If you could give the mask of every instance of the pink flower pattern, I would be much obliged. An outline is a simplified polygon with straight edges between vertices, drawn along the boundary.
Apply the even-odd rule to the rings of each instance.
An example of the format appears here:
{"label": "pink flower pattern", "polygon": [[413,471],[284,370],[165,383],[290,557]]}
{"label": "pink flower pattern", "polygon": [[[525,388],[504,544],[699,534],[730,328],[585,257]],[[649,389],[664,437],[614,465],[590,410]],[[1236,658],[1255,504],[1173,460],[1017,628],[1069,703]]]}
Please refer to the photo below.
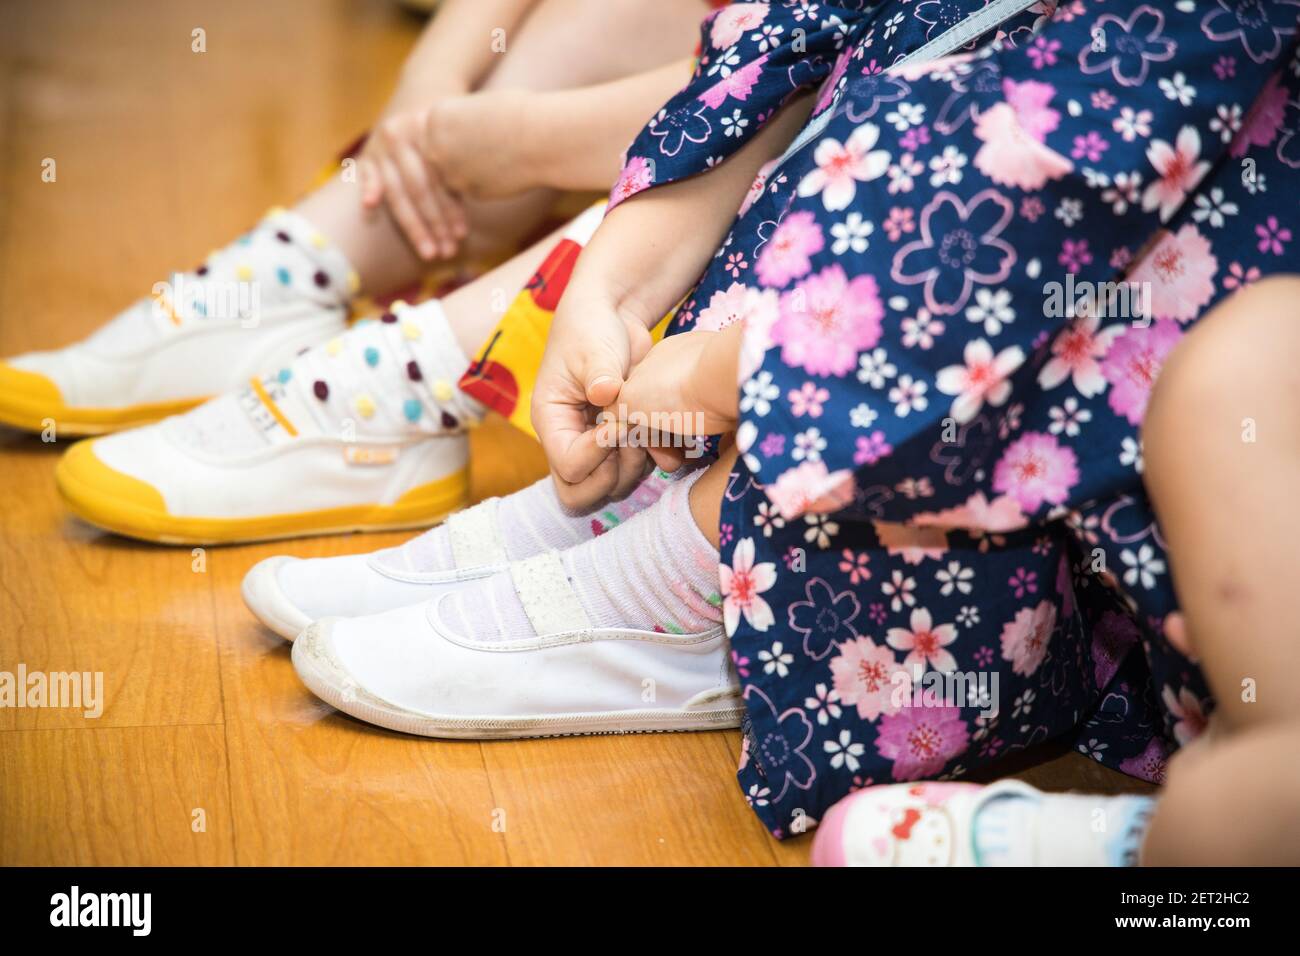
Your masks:
{"label": "pink flower pattern", "polygon": [[[797,808],[816,818],[858,782],[959,776],[1007,752],[1063,736],[1108,766],[1158,781],[1170,755],[1199,732],[1213,705],[1202,673],[1165,640],[1160,623],[1177,608],[1165,545],[1141,480],[1141,423],[1163,367],[1190,329],[1231,292],[1293,268],[1300,214],[1290,190],[1300,165],[1295,3],[1260,4],[1238,19],[1234,0],[1209,0],[1189,14],[1149,0],[1077,0],[1034,8],[968,50],[918,65],[889,66],[928,40],[936,3],[848,3],[833,5],[733,4],[708,18],[694,78],[631,144],[612,204],[727,163],[800,91],[816,97],[816,113],[792,147],[764,165],[695,289],[687,293],[669,332],[742,326],[742,455],[724,495],[720,601],[747,706],[742,784],[769,829],[785,836]],[[994,674],[1000,679],[998,717],[982,716],[979,686],[955,693],[952,681]],[[791,661],[778,673],[759,666],[779,639]],[[985,0],[944,0],[945,17],[984,10]],[[833,698],[842,714],[822,724],[815,709]]]}

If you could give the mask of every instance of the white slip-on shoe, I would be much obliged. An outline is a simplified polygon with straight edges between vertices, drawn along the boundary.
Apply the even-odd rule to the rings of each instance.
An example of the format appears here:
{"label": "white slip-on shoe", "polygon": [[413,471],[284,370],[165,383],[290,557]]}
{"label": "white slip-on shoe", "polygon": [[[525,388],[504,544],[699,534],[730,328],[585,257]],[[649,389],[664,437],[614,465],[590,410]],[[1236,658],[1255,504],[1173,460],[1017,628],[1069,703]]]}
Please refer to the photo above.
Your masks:
{"label": "white slip-on shoe", "polygon": [[436,372],[423,370],[455,365],[459,351],[436,301],[361,324],[341,336],[302,354],[280,371],[160,423],[78,443],[67,452],[56,469],[56,482],[72,512],[91,523],[127,536],[168,544],[221,544],[305,535],[425,527],[464,505],[468,497],[468,444],[462,430],[479,416],[477,405]]}
{"label": "white slip-on shoe", "polygon": [[593,626],[567,579],[557,553],[549,552],[509,565],[509,573],[536,634],[525,639],[472,640],[450,628],[438,610],[448,592],[430,601],[369,617],[327,619],[313,623],[295,640],[291,658],[298,674],[313,694],[353,717],[389,729],[429,737],[495,739],[591,734],[724,729],[739,727],[744,708],[722,626],[687,634]]}
{"label": "white slip-on shoe", "polygon": [[86,339],[61,349],[27,353],[0,362],[0,422],[34,432],[54,427],[56,434],[71,436],[95,435],[158,421],[238,386],[256,374],[286,365],[299,351],[339,333],[346,327],[348,300],[356,289],[357,279],[346,259],[298,215],[274,210],[246,236],[214,254],[195,271],[175,274],[155,287],[155,296],[138,301]]}
{"label": "white slip-on shoe", "polygon": [[544,551],[568,548],[612,530],[656,502],[667,486],[687,472],[671,475],[655,469],[627,496],[578,513],[560,506],[549,476],[504,498],[491,497],[450,516],[445,523],[399,545],[368,553],[317,558],[270,557],[253,566],[243,580],[242,593],[247,606],[263,624],[291,641],[312,621],[328,617],[354,617],[379,613],[433,598],[441,591],[490,576],[510,563]]}
{"label": "white slip-on shoe", "polygon": [[267,558],[250,568],[240,588],[246,605],[260,621],[278,635],[292,640],[313,621],[329,617],[357,617],[376,614],[432,599],[442,591],[489,576],[506,567],[508,560],[496,521],[497,498],[490,498],[447,518],[446,525],[456,566],[448,570],[421,570],[422,536],[399,546],[370,553],[306,559],[283,556]]}

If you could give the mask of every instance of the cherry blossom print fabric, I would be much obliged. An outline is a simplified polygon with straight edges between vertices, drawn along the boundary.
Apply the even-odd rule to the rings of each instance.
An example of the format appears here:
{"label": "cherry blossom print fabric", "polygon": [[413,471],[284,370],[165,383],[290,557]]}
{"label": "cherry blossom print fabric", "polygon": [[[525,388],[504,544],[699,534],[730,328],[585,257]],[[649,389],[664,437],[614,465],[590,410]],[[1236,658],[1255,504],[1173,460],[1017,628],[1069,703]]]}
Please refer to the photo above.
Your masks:
{"label": "cherry blossom print fabric", "polygon": [[[1033,7],[972,47],[932,63],[892,65],[983,2],[735,3],[706,19],[697,73],[632,143],[612,203],[723,162],[797,90],[818,96],[810,131],[759,176],[724,243],[674,319],[672,332],[744,322],[737,463],[721,516],[724,616],[748,707],[740,782],[750,804],[777,837],[796,831],[854,788],[893,781],[954,777],[1050,739],[1068,737],[1083,754],[1135,776],[1159,782],[1171,751],[1198,735],[1212,705],[1203,676],[1163,638],[1163,621],[1176,606],[1165,545],[1143,486],[1139,429],[1158,368],[1200,316],[1233,290],[1300,264],[1300,67],[1296,56],[1297,0],[1152,3],[1082,0]],[[1090,283],[1133,283],[1134,302],[1080,297]]]}

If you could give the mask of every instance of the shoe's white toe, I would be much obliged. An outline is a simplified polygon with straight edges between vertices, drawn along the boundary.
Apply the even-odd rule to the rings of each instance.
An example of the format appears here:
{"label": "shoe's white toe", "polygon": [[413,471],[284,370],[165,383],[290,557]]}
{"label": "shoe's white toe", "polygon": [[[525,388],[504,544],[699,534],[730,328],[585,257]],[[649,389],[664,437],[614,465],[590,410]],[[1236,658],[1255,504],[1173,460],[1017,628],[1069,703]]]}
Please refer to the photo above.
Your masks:
{"label": "shoe's white toe", "polygon": [[295,670],[308,689],[320,699],[341,711],[366,722],[393,730],[426,735],[432,735],[420,728],[424,721],[420,715],[412,714],[373,693],[362,685],[340,657],[336,641],[336,628],[347,623],[346,619],[328,618],[311,623],[294,641],[291,657]]}
{"label": "shoe's white toe", "polygon": [[306,685],[315,695],[338,709],[348,712],[347,699],[354,696],[355,682],[334,655],[331,632],[334,620],[326,619],[312,623],[299,634],[293,645],[291,659],[297,673]]}
{"label": "shoe's white toe", "polygon": [[311,621],[335,617],[351,618],[379,614],[428,600],[441,592],[490,573],[491,568],[476,568],[444,573],[398,573],[378,563],[373,553],[307,559],[279,556],[263,560],[246,574],[242,590],[244,600],[255,616],[277,634],[292,641]]}
{"label": "shoe's white toe", "polygon": [[261,623],[280,636],[292,640],[310,624],[314,617],[305,611],[286,594],[280,583],[281,568],[293,563],[302,563],[300,559],[287,556],[274,556],[258,563],[246,574],[242,582],[241,591],[245,603]]}

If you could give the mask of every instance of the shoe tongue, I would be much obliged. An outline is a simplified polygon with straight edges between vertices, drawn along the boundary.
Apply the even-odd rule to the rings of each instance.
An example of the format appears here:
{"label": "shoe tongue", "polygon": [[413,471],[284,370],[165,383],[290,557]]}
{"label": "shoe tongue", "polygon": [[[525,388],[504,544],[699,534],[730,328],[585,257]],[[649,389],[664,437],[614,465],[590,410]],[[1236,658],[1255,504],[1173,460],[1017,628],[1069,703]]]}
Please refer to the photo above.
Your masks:
{"label": "shoe tongue", "polygon": [[320,425],[303,403],[296,390],[286,387],[289,380],[284,373],[252,379],[245,385],[205,403],[187,414],[168,419],[163,423],[170,437],[181,446],[205,455],[226,458],[244,457],[275,445],[321,433]]}
{"label": "shoe tongue", "polygon": [[247,384],[166,423],[170,436],[184,447],[219,457],[239,457],[302,438],[330,435],[348,442],[382,441],[388,443],[409,431],[398,421],[405,398],[401,393],[401,380],[389,369],[382,375],[367,367],[365,352],[376,347],[355,330],[305,351],[284,368],[250,380]]}
{"label": "shoe tongue", "polygon": [[314,437],[330,431],[307,402],[294,376],[295,368],[291,368],[253,380],[238,394],[246,417],[269,444],[280,444],[297,438]]}
{"label": "shoe tongue", "polygon": [[271,438],[250,412],[247,401],[252,389],[247,388],[219,396],[185,414],[166,419],[161,425],[170,439],[183,448],[208,456],[222,458],[236,458],[251,455],[265,448],[272,443]]}
{"label": "shoe tongue", "polygon": [[[301,353],[288,365],[263,376],[185,416],[168,421],[173,436],[180,444],[218,456],[238,456],[303,437],[330,436],[358,445],[355,454],[372,463],[373,444],[389,445],[415,434],[432,434],[459,428],[459,422],[472,420],[457,392],[445,397],[451,411],[445,411],[435,398],[437,379],[432,389],[420,369],[435,364],[436,354],[414,351],[410,344],[420,338],[416,331],[397,322],[366,320],[339,336]],[[412,566],[417,568],[432,558],[420,557]]]}

